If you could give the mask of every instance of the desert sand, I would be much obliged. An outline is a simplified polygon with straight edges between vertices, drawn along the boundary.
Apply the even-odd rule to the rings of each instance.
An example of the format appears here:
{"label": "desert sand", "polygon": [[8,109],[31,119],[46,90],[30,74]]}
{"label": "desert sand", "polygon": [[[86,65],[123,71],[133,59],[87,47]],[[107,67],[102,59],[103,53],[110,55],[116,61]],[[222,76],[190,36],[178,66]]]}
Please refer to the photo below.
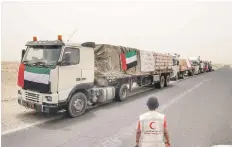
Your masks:
{"label": "desert sand", "polygon": [[15,62],[1,62],[1,74],[2,96],[1,102],[2,110],[1,112],[2,118],[1,122],[2,126],[2,132],[20,127],[34,123],[40,120],[48,119],[45,117],[39,115],[41,114],[37,114],[32,110],[27,109],[21,106],[17,103],[17,75],[19,63]]}
{"label": "desert sand", "polygon": [[1,81],[2,89],[1,87],[2,95],[2,101],[6,101],[16,99],[17,93],[17,75],[19,63],[15,62],[1,62]]}

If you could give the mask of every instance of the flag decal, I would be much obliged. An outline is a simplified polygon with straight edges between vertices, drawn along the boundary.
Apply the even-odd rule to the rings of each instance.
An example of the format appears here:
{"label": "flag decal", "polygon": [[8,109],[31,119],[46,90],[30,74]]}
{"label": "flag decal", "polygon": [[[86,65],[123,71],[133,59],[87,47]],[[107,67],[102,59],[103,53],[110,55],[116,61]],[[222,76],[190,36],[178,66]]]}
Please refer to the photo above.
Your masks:
{"label": "flag decal", "polygon": [[30,67],[26,66],[24,73],[24,80],[34,82],[36,83],[47,84],[49,83],[50,73],[50,69],[48,68],[34,67]]}
{"label": "flag decal", "polygon": [[137,65],[137,56],[136,51],[131,51],[129,52],[124,54],[120,54],[122,67],[123,70],[126,70],[133,67]]}
{"label": "flag decal", "polygon": [[29,82],[29,83],[40,84],[41,86],[43,85],[45,86],[49,84],[50,74],[51,69],[49,68],[38,67],[30,66],[25,66],[24,64],[20,64],[18,74],[18,86],[23,87],[21,88],[25,87],[25,84]]}

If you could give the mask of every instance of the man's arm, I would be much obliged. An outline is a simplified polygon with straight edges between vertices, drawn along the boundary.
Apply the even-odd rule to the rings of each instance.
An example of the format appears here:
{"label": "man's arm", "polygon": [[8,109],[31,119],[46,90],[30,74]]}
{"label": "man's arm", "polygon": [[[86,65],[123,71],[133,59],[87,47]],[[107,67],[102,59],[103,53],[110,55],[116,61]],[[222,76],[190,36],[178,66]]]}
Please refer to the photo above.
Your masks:
{"label": "man's arm", "polygon": [[164,136],[166,140],[166,142],[164,142],[170,146],[170,140],[168,131],[167,127],[166,116],[164,119]]}
{"label": "man's arm", "polygon": [[141,134],[140,121],[138,121],[138,124],[136,134],[136,145],[139,145],[139,142]]}

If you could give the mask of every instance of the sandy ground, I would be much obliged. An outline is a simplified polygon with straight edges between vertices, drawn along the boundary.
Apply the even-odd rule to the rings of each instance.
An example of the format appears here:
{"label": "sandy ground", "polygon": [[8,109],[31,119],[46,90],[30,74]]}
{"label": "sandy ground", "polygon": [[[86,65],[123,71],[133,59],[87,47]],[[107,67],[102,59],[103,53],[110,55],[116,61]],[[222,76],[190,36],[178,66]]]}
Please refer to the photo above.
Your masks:
{"label": "sandy ground", "polygon": [[2,84],[1,90],[2,92],[1,97],[1,101],[6,101],[11,100],[16,98],[17,94],[17,75],[19,63],[13,62],[1,62],[1,86]]}
{"label": "sandy ground", "polygon": [[[15,62],[1,62],[1,95],[2,117],[2,122],[1,120],[2,126],[2,131],[3,131],[9,128],[15,128],[22,123],[24,123],[27,119],[19,114],[26,114],[32,111],[30,111],[22,107],[17,104],[17,77],[18,67],[19,63]],[[21,119],[23,120],[19,120],[19,118]]]}

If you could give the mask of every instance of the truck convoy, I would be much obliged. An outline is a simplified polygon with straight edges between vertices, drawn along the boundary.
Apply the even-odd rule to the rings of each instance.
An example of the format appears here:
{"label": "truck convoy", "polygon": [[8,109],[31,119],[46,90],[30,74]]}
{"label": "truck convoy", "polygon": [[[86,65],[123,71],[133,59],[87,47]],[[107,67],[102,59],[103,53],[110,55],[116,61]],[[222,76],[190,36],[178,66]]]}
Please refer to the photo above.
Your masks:
{"label": "truck convoy", "polygon": [[180,55],[176,53],[168,53],[168,55],[172,55],[173,61],[173,67],[172,65],[173,73],[171,79],[175,80],[182,79],[183,79],[186,74],[189,76],[193,76],[194,70],[194,69],[190,63],[188,59],[180,59]]}
{"label": "truck convoy", "polygon": [[93,42],[87,42],[82,44],[66,42],[62,40],[62,36],[58,35],[58,40],[50,41],[38,41],[37,37],[33,37],[33,41],[29,41],[26,45],[26,50],[22,50],[22,58],[18,73],[18,84],[19,88],[18,93],[18,103],[22,106],[46,113],[55,113],[60,110],[65,109],[71,117],[77,117],[85,113],[86,109],[90,106],[101,104],[114,100],[119,101],[124,101],[128,96],[129,92],[131,92],[133,83],[136,82],[138,86],[154,85],[155,88],[162,88],[168,86],[170,81],[170,77],[173,73],[172,64],[172,56],[151,51],[145,51],[127,47],[104,44],[96,44]]}
{"label": "truck convoy", "polygon": [[201,61],[204,63],[204,67],[203,72],[208,72],[212,71],[212,65],[210,60],[210,62],[208,61]]}
{"label": "truck convoy", "polygon": [[[59,35],[57,40],[49,41],[38,41],[37,37],[33,37],[33,41],[26,42],[26,49],[22,50],[21,62],[18,73],[18,103],[22,106],[46,113],[55,113],[61,110],[65,109],[71,117],[77,117],[85,113],[87,108],[114,100],[119,101],[123,101],[127,99],[128,95],[132,90],[133,83],[137,83],[138,86],[154,86],[154,88],[161,88],[166,87],[169,85],[171,77],[179,78],[183,78],[186,73],[191,76],[195,73],[199,73],[199,59],[191,59],[192,64],[186,59],[179,59],[179,54],[163,54],[151,51],[146,51],[128,47],[110,45],[108,44],[96,44],[93,42],[86,42],[81,44],[62,41],[62,35]],[[209,66],[208,70],[212,70],[212,66]]]}

